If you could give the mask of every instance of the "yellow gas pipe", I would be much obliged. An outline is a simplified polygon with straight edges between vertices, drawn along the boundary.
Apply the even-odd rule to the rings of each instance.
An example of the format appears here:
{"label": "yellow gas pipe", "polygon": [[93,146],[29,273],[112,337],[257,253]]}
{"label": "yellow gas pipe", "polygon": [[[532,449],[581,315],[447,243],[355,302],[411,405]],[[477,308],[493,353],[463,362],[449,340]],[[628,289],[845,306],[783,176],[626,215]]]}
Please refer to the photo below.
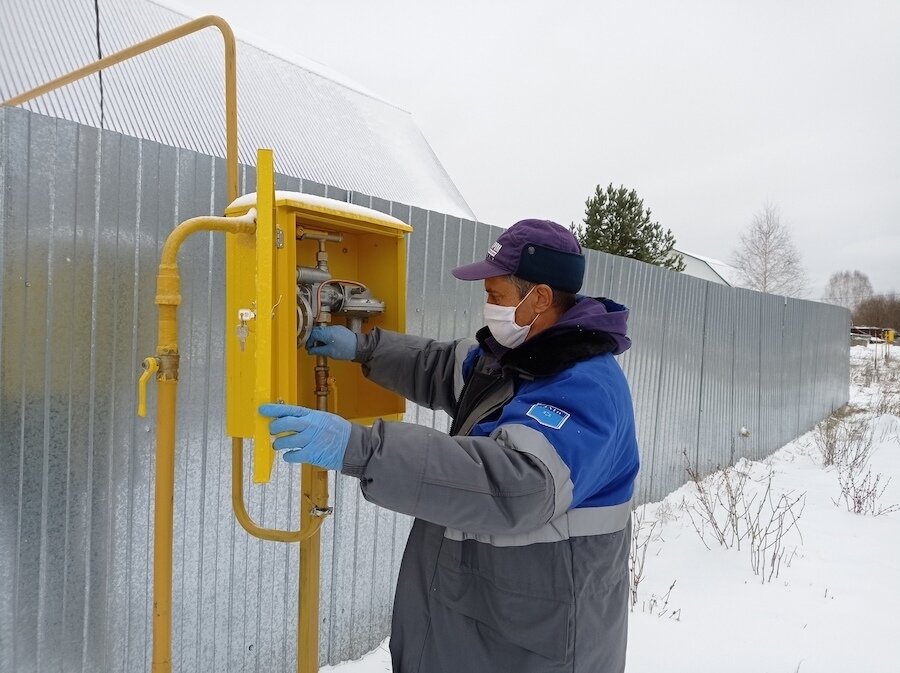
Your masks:
{"label": "yellow gas pipe", "polygon": [[[154,523],[153,652],[152,673],[171,673],[171,622],[175,432],[175,416],[179,358],[177,339],[177,308],[181,301],[177,253],[186,238],[197,231],[221,231],[233,234],[254,233],[257,212],[252,209],[240,217],[198,217],[183,222],[168,236],[162,252],[157,281],[157,303],[160,312],[157,357],[145,360],[145,374],[157,369],[157,459]],[[327,472],[308,466],[302,467],[301,526],[296,532],[263,528],[254,523],[246,510],[243,494],[243,463],[242,438],[232,438],[232,502],[237,520],[248,533],[264,540],[287,542],[304,542],[300,554],[301,572],[298,601],[298,637],[297,670],[304,673],[318,669],[318,569],[320,550],[319,532],[327,506]],[[300,601],[302,595],[315,597],[310,601]]]}
{"label": "yellow gas pipe", "polygon": [[251,210],[245,216],[235,218],[215,217],[199,217],[187,220],[173,230],[163,247],[157,280],[156,303],[159,307],[158,344],[156,354],[157,377],[156,462],[154,529],[153,642],[152,673],[171,673],[171,626],[173,522],[176,398],[178,377],[179,353],[177,338],[177,307],[181,303],[180,278],[177,263],[177,254],[186,237],[198,231],[221,231],[234,234],[251,233],[255,230],[256,210]]}
{"label": "yellow gas pipe", "polygon": [[[292,543],[303,542],[318,532],[322,522],[322,518],[318,517],[312,520],[311,524],[294,531],[271,529],[261,527],[253,521],[246,509],[243,494],[243,440],[239,437],[232,437],[232,503],[236,518],[242,527],[250,534],[262,540]],[[301,493],[301,500],[303,509],[313,511],[317,506],[308,493]],[[301,479],[301,485],[308,483],[305,479]],[[325,497],[327,502],[327,492]]]}

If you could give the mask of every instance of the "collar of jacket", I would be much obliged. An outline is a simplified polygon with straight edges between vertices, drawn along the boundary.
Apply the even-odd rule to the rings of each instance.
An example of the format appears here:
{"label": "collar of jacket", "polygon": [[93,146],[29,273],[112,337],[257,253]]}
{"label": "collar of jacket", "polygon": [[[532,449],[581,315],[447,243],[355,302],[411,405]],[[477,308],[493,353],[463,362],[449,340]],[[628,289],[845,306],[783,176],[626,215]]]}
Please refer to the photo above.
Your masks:
{"label": "collar of jacket", "polygon": [[475,336],[483,351],[493,356],[504,370],[510,371],[528,378],[536,378],[552,376],[568,368],[576,363],[602,354],[616,352],[617,343],[607,332],[581,327],[559,326],[553,325],[511,350],[498,343],[486,326],[480,329]]}

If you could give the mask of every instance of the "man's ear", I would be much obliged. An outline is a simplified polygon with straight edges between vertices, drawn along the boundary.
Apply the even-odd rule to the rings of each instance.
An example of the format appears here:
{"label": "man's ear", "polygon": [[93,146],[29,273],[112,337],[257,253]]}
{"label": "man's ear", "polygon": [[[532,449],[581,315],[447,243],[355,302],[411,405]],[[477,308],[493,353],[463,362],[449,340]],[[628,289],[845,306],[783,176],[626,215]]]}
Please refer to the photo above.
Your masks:
{"label": "man's ear", "polygon": [[534,287],[533,293],[535,298],[533,306],[535,311],[538,313],[542,313],[550,309],[553,303],[553,290],[547,284],[539,284]]}

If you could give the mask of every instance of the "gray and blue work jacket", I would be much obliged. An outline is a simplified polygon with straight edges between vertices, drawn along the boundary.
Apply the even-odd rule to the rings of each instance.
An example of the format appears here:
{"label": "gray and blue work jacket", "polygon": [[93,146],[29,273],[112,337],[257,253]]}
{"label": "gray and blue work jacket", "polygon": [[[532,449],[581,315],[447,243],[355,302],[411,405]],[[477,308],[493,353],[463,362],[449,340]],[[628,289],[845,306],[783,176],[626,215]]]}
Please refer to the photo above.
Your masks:
{"label": "gray and blue work jacket", "polygon": [[360,337],[356,359],[371,380],[427,408],[444,410],[454,418],[449,434],[412,424],[377,421],[370,429],[354,424],[342,471],[359,479],[364,498],[381,506],[416,517],[401,564],[395,598],[390,646],[395,673],[520,673],[562,671],[570,673],[619,673],[624,670],[627,627],[631,500],[638,467],[632,401],[625,377],[613,356],[629,346],[624,327],[628,310],[612,301],[583,298],[553,326],[511,351],[498,345],[485,327],[472,339],[443,343],[419,337],[376,330]]}

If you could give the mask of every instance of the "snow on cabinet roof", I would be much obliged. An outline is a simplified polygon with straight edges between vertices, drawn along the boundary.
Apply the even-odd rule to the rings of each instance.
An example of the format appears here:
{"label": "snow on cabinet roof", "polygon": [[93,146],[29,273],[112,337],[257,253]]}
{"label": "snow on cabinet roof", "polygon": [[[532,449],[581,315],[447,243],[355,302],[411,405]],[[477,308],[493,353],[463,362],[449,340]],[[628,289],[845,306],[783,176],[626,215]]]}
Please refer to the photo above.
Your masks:
{"label": "snow on cabinet roof", "polygon": [[[408,112],[313,62],[280,57],[240,40],[237,46],[239,161],[254,166],[258,147],[275,149],[276,168],[280,173],[468,219],[476,218]],[[102,72],[102,128],[217,157],[224,157],[224,87],[222,38],[215,29],[207,29]],[[93,3],[61,3],[56,0],[33,0],[27,3],[0,1],[0,25],[4,25],[4,38],[0,42],[0,101],[96,60],[98,40]],[[99,6],[100,45],[105,56],[189,21],[188,16],[146,0],[104,0]],[[32,111],[97,127],[101,127],[100,78],[94,75],[22,105]]]}
{"label": "snow on cabinet roof", "polygon": [[[275,205],[290,205],[313,211],[338,213],[348,216],[353,219],[392,225],[394,228],[404,231],[412,231],[412,227],[398,219],[373,209],[342,201],[294,191],[275,190]],[[240,196],[228,206],[227,211],[235,211],[255,206],[257,201],[257,194],[253,192]]]}

